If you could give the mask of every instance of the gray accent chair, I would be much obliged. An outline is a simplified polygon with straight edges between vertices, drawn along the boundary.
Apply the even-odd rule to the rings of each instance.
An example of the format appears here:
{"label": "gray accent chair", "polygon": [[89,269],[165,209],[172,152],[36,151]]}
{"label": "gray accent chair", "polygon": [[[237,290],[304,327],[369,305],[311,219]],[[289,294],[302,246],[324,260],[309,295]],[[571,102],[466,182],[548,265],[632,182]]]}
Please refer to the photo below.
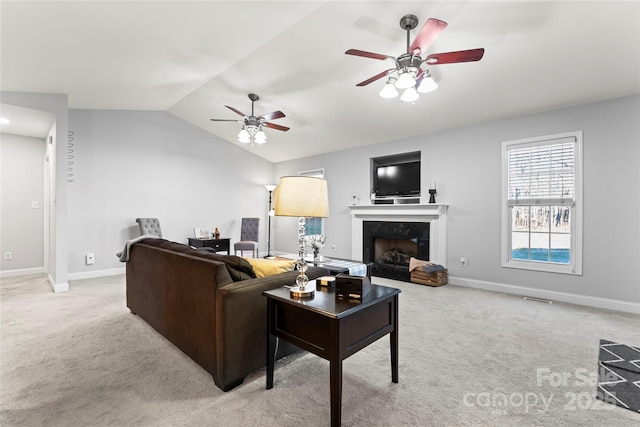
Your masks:
{"label": "gray accent chair", "polygon": [[258,254],[259,224],[259,218],[242,218],[241,229],[241,241],[234,243],[234,253],[236,256],[238,251],[240,251],[242,257],[244,255],[244,251],[252,251],[253,257],[257,258]]}
{"label": "gray accent chair", "polygon": [[136,218],[136,221],[139,225],[141,235],[151,234],[162,238],[162,233],[160,225],[158,218]]}

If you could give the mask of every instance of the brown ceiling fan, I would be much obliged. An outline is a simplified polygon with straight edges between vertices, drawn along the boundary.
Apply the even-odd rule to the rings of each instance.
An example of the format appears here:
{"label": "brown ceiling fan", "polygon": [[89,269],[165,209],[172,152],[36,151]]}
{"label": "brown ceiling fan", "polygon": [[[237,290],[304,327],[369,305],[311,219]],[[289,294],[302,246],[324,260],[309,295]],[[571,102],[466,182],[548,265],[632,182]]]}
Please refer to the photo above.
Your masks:
{"label": "brown ceiling fan", "polygon": [[[412,43],[410,43],[410,31],[416,28],[418,24],[418,19],[415,15],[409,14],[402,17],[399,26],[407,32],[407,51],[397,57],[354,49],[347,50],[345,54],[380,60],[391,60],[395,62],[395,67],[381,72],[357,84],[357,86],[365,86],[390,74],[397,73],[397,77],[390,77],[386,85],[392,85],[399,89],[408,89],[413,88],[414,93],[416,89],[420,92],[427,92],[436,88],[428,70],[422,68],[422,64],[436,65],[465,62],[479,61],[484,56],[484,48],[431,54],[422,59],[428,48],[447,26],[446,22],[432,18],[428,19]],[[389,98],[393,96],[384,96],[381,91],[381,96]]]}
{"label": "brown ceiling fan", "polygon": [[209,119],[212,121],[222,121],[243,123],[242,129],[238,135],[239,141],[244,143],[253,142],[261,144],[266,142],[266,136],[263,131],[263,127],[269,128],[282,131],[289,131],[288,127],[268,122],[267,120],[272,120],[285,117],[284,113],[280,111],[276,111],[258,116],[254,115],[254,103],[260,99],[258,95],[250,93],[248,96],[251,101],[251,115],[247,115],[236,109],[227,105],[224,106],[244,118],[242,120],[236,119]]}

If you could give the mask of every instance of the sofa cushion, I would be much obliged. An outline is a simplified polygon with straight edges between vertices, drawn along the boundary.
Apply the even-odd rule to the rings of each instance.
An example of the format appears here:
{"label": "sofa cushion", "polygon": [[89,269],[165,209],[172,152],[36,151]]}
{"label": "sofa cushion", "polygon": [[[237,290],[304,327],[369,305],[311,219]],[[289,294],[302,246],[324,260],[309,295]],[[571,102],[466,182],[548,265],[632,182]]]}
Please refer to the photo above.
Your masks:
{"label": "sofa cushion", "polygon": [[272,259],[250,258],[245,258],[252,267],[255,273],[257,278],[267,277],[290,271],[293,271],[297,260],[278,260]]}
{"label": "sofa cushion", "polygon": [[205,258],[225,263],[225,265],[231,277],[234,282],[255,278],[256,278],[256,274],[251,266],[244,258],[233,255],[224,255],[213,253],[199,249],[190,249],[187,253],[194,256]]}

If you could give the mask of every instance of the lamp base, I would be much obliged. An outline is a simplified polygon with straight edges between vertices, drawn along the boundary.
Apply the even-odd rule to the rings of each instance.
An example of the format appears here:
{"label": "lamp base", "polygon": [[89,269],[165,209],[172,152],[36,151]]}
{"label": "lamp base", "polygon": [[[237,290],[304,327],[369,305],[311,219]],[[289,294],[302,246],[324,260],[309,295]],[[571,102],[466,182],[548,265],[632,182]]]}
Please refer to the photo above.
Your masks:
{"label": "lamp base", "polygon": [[315,295],[316,286],[315,281],[311,281],[302,289],[297,286],[290,287],[290,296],[293,298],[309,298]]}

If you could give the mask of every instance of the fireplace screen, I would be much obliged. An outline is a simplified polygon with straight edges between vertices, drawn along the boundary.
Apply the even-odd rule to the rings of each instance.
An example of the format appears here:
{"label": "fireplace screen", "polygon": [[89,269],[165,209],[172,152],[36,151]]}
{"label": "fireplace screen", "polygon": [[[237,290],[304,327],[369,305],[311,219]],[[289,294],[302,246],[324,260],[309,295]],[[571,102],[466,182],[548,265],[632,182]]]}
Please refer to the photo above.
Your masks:
{"label": "fireplace screen", "polygon": [[398,266],[409,266],[410,257],[418,258],[417,243],[416,239],[392,238],[374,238],[374,262],[377,264],[382,264]]}

